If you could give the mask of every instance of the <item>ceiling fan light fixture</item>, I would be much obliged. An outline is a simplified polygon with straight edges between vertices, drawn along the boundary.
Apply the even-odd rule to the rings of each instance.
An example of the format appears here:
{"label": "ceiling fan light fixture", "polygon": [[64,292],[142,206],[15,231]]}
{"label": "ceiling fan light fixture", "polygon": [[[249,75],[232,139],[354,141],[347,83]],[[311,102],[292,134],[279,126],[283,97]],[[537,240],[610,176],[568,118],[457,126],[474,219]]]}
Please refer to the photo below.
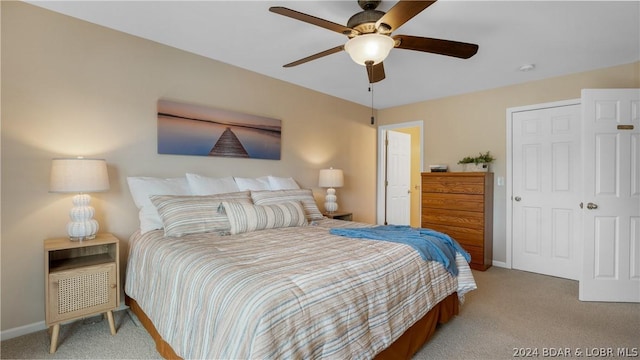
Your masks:
{"label": "ceiling fan light fixture", "polygon": [[366,62],[373,61],[373,65],[380,63],[387,57],[390,51],[395,46],[395,41],[389,36],[378,34],[363,34],[350,39],[344,46],[345,51],[349,54],[354,62],[363,66],[366,66]]}

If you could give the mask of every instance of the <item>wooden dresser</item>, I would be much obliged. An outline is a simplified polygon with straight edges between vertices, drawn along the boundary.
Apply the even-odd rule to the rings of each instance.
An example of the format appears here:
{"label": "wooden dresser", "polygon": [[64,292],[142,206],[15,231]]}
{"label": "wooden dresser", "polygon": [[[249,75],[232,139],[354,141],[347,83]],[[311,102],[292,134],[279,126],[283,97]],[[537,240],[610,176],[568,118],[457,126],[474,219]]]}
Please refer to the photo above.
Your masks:
{"label": "wooden dresser", "polygon": [[493,215],[493,173],[483,172],[445,172],[441,173],[422,173],[422,211],[421,226],[439,231],[447,234],[460,243],[462,247],[470,253],[471,257],[470,268],[484,271],[492,265]]}

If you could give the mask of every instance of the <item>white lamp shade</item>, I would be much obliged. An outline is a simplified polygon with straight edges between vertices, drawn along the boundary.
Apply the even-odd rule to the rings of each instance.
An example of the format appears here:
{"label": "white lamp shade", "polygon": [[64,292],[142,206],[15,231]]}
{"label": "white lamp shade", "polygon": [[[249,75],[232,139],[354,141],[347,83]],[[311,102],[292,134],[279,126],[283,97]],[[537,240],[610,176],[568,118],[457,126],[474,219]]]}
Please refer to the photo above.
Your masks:
{"label": "white lamp shade", "polygon": [[364,34],[352,38],[345,44],[344,49],[351,57],[353,61],[361,65],[365,66],[367,61],[373,61],[373,65],[380,63],[387,57],[390,51],[395,46],[395,41],[390,37],[386,35],[376,34]]}
{"label": "white lamp shade", "polygon": [[322,187],[333,188],[338,187],[342,187],[344,183],[343,171],[340,169],[335,169],[331,168],[329,169],[324,169],[320,170],[319,177],[319,186]]}
{"label": "white lamp shade", "polygon": [[100,192],[110,190],[106,163],[105,159],[72,158],[62,158],[60,159],[53,159],[50,177],[50,192],[58,192],[65,193],[70,192],[77,193]]}

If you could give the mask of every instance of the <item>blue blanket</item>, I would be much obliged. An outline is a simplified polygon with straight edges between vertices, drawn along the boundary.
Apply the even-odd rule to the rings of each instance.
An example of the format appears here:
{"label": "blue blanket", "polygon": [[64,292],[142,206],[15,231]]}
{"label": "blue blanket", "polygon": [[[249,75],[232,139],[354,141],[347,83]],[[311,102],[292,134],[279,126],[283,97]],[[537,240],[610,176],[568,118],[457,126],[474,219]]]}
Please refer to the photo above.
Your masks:
{"label": "blue blanket", "polygon": [[413,228],[409,226],[386,225],[367,228],[333,228],[329,230],[331,234],[354,238],[360,238],[393,242],[406,244],[412,246],[420,255],[426,261],[433,260],[442,263],[445,267],[452,275],[457,276],[458,272],[455,260],[456,252],[460,252],[469,263],[470,255],[454,240],[446,234],[429,229],[421,228]]}

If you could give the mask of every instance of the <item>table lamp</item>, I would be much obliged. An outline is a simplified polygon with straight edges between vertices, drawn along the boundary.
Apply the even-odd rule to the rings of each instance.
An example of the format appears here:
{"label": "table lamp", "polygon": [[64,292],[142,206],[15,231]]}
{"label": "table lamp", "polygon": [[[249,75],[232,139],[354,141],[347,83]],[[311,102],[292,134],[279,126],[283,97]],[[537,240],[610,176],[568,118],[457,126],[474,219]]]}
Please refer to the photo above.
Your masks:
{"label": "table lamp", "polygon": [[332,167],[328,169],[324,169],[320,170],[319,177],[319,187],[327,187],[327,193],[324,204],[326,212],[332,213],[338,210],[336,191],[334,188],[338,187],[342,187],[344,182],[343,171],[340,169],[333,169]]}
{"label": "table lamp", "polygon": [[86,193],[95,192],[101,192],[109,190],[109,185],[106,161],[103,159],[92,159],[79,157],[77,158],[60,158],[52,160],[52,164],[50,178],[50,192],[63,193],[77,193],[72,200],[74,207],[70,210],[69,215],[71,220],[67,225],[67,230],[69,237],[72,241],[78,241],[94,239],[99,228],[98,222],[93,217],[95,210],[90,205],[91,196]]}

